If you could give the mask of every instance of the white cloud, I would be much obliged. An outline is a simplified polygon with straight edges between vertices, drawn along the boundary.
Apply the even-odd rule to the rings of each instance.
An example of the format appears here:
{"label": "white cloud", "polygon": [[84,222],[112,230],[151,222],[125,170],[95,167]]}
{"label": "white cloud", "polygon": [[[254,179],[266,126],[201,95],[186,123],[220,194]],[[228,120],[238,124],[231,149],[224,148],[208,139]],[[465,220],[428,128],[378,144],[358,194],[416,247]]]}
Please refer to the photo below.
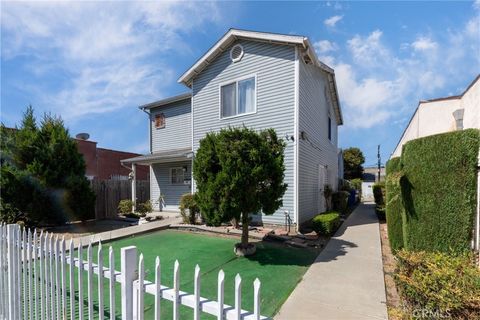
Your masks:
{"label": "white cloud", "polygon": [[324,20],[324,24],[329,27],[335,27],[336,23],[337,24],[341,19],[342,21],[343,15],[336,15]]}
{"label": "white cloud", "polygon": [[37,75],[49,72],[65,75],[65,81],[61,84],[56,93],[42,94],[43,102],[66,119],[92,114],[97,114],[134,106],[161,97],[166,85],[174,82],[173,70],[162,58],[163,53],[171,52],[172,48],[188,52],[189,46],[181,40],[183,35],[209,23],[217,23],[221,16],[216,3],[176,2],[138,2],[117,2],[7,2],[2,5],[1,19],[2,35],[2,59],[9,59],[21,56],[28,56],[27,69]]}
{"label": "white cloud", "polygon": [[438,44],[434,41],[428,37],[418,37],[411,45],[414,50],[417,51],[427,51],[434,50],[437,48]]}
{"label": "white cloud", "polygon": [[336,43],[326,40],[322,40],[315,42],[313,45],[316,51],[320,54],[338,50],[338,45],[337,47]]}
{"label": "white cloud", "polygon": [[348,40],[347,43],[349,49],[355,61],[360,64],[364,64],[366,66],[370,66],[379,64],[386,60],[390,59],[389,53],[381,41],[381,39],[383,32],[377,29],[372,32],[367,36],[363,37],[359,35],[355,35],[352,39]]}

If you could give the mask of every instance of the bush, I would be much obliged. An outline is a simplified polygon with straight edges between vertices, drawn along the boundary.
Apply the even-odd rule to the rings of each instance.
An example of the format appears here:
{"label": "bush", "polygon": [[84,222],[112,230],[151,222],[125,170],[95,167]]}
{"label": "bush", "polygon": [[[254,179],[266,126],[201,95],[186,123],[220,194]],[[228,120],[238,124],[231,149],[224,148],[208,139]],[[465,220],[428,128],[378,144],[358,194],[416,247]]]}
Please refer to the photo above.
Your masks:
{"label": "bush", "polygon": [[402,155],[403,175],[400,180],[401,191],[406,217],[403,221],[405,230],[404,242],[407,249],[418,251],[423,250],[427,251],[458,252],[470,250],[476,205],[477,179],[477,168],[480,138],[480,131],[476,129],[468,129],[462,131],[458,131],[435,135],[410,141],[404,145]]}
{"label": "bush", "polygon": [[129,214],[127,213],[132,213],[133,202],[132,201],[128,199],[125,199],[120,201],[117,208],[118,208],[118,212],[124,215]]}
{"label": "bush", "polygon": [[342,213],[346,213],[348,206],[348,202],[349,192],[345,191],[339,191],[332,194],[333,210]]}
{"label": "bush", "polygon": [[401,170],[401,157],[397,157],[389,160],[386,165],[386,193],[385,197],[386,203],[386,217],[389,241],[393,254],[404,247],[403,232],[403,217],[405,214],[402,202],[400,183],[400,179],[402,175]]}
{"label": "bush", "polygon": [[[181,215],[184,223],[191,224],[195,224],[196,222],[197,214],[198,216],[200,210],[199,209],[195,200],[195,195],[193,194],[188,193],[183,195],[182,196],[180,202],[180,207],[179,205]],[[188,209],[188,213],[187,215],[187,211]]]}
{"label": "bush", "polygon": [[362,180],[358,178],[350,180],[350,184],[352,188],[360,192],[361,194],[362,184]]}
{"label": "bush", "polygon": [[443,313],[454,319],[480,319],[480,271],[471,262],[472,257],[468,255],[451,255],[442,253],[413,252],[402,250],[398,252],[398,263],[395,278],[400,293],[412,308],[420,308]]}
{"label": "bush", "polygon": [[320,214],[316,216],[312,219],[312,226],[313,230],[319,234],[326,235],[332,235],[336,230],[340,223],[340,218],[338,212],[331,211]]}
{"label": "bush", "polygon": [[153,207],[150,200],[145,201],[147,202],[137,204],[137,206],[136,210],[140,217],[145,217],[147,213],[149,213],[153,211]]}
{"label": "bush", "polygon": [[376,213],[379,220],[385,220],[385,183],[381,182],[373,184],[373,192],[374,198],[376,205]]}

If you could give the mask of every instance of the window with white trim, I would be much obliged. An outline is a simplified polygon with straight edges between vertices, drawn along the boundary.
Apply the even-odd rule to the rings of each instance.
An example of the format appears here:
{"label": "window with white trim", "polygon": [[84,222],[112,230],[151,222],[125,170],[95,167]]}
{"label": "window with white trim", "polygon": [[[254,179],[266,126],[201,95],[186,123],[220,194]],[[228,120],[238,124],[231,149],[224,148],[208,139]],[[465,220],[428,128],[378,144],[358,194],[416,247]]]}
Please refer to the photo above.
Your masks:
{"label": "window with white trim", "polygon": [[224,118],[243,114],[254,113],[256,109],[256,81],[255,77],[249,78],[237,81],[221,86],[221,117]]}
{"label": "window with white trim", "polygon": [[170,180],[171,184],[184,184],[184,172],[183,168],[179,167],[177,168],[170,168]]}

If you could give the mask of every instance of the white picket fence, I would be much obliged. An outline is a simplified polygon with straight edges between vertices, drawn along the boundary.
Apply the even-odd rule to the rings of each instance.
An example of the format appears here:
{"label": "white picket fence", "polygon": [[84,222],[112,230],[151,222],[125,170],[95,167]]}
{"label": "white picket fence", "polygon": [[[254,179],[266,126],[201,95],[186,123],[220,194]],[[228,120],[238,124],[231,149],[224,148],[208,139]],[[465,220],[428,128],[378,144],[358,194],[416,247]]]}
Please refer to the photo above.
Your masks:
{"label": "white picket fence", "polygon": [[[198,320],[202,312],[213,315],[218,319],[269,319],[260,315],[260,282],[257,278],[253,283],[254,297],[254,312],[248,312],[241,309],[241,277],[237,274],[235,278],[235,306],[224,305],[224,283],[225,275],[222,269],[218,274],[217,302],[200,297],[200,267],[196,265],[194,277],[194,293],[190,294],[180,290],[180,273],[178,260],[174,264],[173,288],[166,287],[160,283],[161,269],[160,258],[155,258],[155,282],[145,281],[145,270],[143,254],[138,257],[136,246],[121,248],[121,271],[115,270],[113,249],[109,247],[108,268],[104,266],[102,245],[98,242],[97,257],[97,264],[93,263],[92,243],[87,244],[87,261],[83,260],[83,245],[78,246],[76,258],[72,240],[67,247],[65,239],[60,240],[52,234],[27,231],[16,224],[0,224],[0,319],[36,319],[40,320],[61,319],[115,319],[120,315],[122,320],[133,319],[139,320],[144,319],[144,300],[146,293],[154,296],[154,319],[160,319],[161,309],[161,300],[170,300],[173,305],[173,319],[180,319],[180,305],[186,306],[194,310],[193,319]],[[120,283],[121,291],[121,314],[116,315],[115,283]],[[108,304],[107,306],[104,285],[108,288]],[[96,277],[98,286],[94,287],[94,277]],[[84,276],[88,285],[84,288]]]}

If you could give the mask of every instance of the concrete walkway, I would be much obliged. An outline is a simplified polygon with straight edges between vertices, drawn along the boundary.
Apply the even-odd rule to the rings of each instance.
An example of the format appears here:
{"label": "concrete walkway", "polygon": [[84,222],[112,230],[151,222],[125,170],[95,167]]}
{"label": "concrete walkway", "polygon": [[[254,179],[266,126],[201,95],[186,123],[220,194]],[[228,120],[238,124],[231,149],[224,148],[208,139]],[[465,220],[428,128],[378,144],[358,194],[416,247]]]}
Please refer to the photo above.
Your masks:
{"label": "concrete walkway", "polygon": [[378,220],[375,214],[373,204],[360,204],[331,239],[304,276],[301,281],[281,308],[275,319],[279,320],[340,319],[344,320],[353,319],[387,319],[386,298],[382,262],[381,246]]}

